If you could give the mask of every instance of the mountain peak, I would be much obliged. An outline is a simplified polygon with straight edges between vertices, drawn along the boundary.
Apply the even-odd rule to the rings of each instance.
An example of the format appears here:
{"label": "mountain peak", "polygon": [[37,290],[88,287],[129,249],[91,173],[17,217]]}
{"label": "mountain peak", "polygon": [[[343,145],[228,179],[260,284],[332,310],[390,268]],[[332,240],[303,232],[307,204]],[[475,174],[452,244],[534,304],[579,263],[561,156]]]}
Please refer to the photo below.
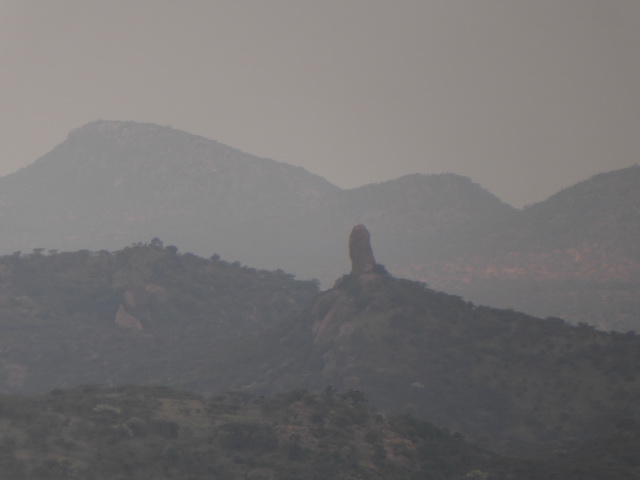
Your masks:
{"label": "mountain peak", "polygon": [[[97,136],[110,139],[118,139],[122,141],[137,139],[141,136],[158,135],[173,133],[187,133],[176,130],[169,126],[164,126],[148,123],[140,123],[132,121],[98,120],[86,124],[71,131],[68,135],[67,141],[72,141],[93,139]],[[186,134],[192,136],[191,134]]]}

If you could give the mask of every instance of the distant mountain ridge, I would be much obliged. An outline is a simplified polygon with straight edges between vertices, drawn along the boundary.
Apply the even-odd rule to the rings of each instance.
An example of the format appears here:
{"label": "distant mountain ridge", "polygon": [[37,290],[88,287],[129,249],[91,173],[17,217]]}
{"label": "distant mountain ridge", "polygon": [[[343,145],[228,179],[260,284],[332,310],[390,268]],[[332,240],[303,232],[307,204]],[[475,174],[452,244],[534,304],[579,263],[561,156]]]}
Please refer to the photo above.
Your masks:
{"label": "distant mountain ridge", "polygon": [[510,206],[468,179],[454,174],[408,176],[346,191],[301,168],[250,155],[217,142],[168,127],[130,122],[96,121],[71,132],[68,139],[28,167],[0,179],[0,221],[4,227],[0,243],[0,254],[37,248],[64,250],[112,250],[155,237],[205,257],[214,253],[258,268],[283,269],[304,278],[318,278],[327,284],[343,273],[346,256],[342,241],[354,224],[365,223],[371,231],[379,260],[394,274],[425,281],[435,288],[462,295],[475,302],[519,309],[541,316],[553,315],[621,330],[640,327],[636,312],[640,309],[640,254],[636,235],[640,229],[640,168],[635,167],[596,176],[521,211]]}
{"label": "distant mountain ridge", "polygon": [[[281,223],[277,218],[288,215],[298,216],[303,197],[306,202],[322,199],[337,189],[327,181],[300,168],[246,154],[216,142],[165,127],[129,122],[101,122],[90,123],[72,132],[67,140],[32,165],[0,180],[0,202],[2,219],[15,219],[18,223],[15,229],[10,227],[2,249],[24,250],[41,246],[58,249],[97,248],[112,249],[120,246],[149,239],[148,232],[176,243],[182,239],[193,252],[228,247],[230,256],[235,257],[244,250],[234,248],[250,223],[266,232],[272,223]],[[218,225],[229,232],[224,236],[213,231]]]}
{"label": "distant mountain ridge", "polygon": [[486,304],[516,308],[539,316],[552,315],[622,331],[640,328],[640,244],[637,240],[640,229],[640,167],[636,166],[600,174],[556,194],[545,201],[526,208],[510,221],[484,238],[477,238],[474,247],[458,250],[458,257],[428,265],[413,275],[424,280],[438,279],[432,283],[441,289],[455,292]]}

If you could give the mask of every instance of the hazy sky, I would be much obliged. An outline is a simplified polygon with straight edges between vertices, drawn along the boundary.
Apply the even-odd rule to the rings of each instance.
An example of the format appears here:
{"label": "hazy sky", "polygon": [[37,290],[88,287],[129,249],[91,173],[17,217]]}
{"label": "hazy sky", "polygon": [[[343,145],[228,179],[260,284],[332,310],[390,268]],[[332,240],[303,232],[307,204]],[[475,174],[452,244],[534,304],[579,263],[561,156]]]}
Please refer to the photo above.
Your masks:
{"label": "hazy sky", "polygon": [[0,0],[0,176],[31,163],[64,140],[69,131],[96,119],[131,120],[167,125],[211,138],[253,154],[301,166],[345,188],[395,178],[405,174],[452,172],[468,176],[514,206],[535,202],[592,175],[640,162],[640,1],[636,0],[228,0],[54,0]]}

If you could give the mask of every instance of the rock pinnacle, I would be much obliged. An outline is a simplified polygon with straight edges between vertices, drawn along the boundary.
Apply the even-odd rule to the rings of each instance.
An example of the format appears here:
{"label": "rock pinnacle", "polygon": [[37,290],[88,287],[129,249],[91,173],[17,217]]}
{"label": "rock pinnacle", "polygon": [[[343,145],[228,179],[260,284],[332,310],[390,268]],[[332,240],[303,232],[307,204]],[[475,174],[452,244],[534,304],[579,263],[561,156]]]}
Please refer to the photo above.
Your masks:
{"label": "rock pinnacle", "polygon": [[354,226],[349,238],[349,252],[352,265],[351,275],[357,275],[373,272],[376,264],[372,249],[370,242],[370,233],[364,225],[361,224]]}

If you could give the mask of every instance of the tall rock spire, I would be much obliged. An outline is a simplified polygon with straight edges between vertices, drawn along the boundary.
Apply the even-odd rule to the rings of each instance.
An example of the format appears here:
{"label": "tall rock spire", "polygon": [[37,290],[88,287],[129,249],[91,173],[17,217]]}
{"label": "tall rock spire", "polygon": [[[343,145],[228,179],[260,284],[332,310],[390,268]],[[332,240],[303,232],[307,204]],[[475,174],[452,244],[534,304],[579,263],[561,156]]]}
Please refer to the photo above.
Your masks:
{"label": "tall rock spire", "polygon": [[351,275],[357,275],[373,272],[376,264],[372,249],[370,242],[370,233],[364,225],[361,224],[354,226],[349,238],[349,252],[352,265]]}

